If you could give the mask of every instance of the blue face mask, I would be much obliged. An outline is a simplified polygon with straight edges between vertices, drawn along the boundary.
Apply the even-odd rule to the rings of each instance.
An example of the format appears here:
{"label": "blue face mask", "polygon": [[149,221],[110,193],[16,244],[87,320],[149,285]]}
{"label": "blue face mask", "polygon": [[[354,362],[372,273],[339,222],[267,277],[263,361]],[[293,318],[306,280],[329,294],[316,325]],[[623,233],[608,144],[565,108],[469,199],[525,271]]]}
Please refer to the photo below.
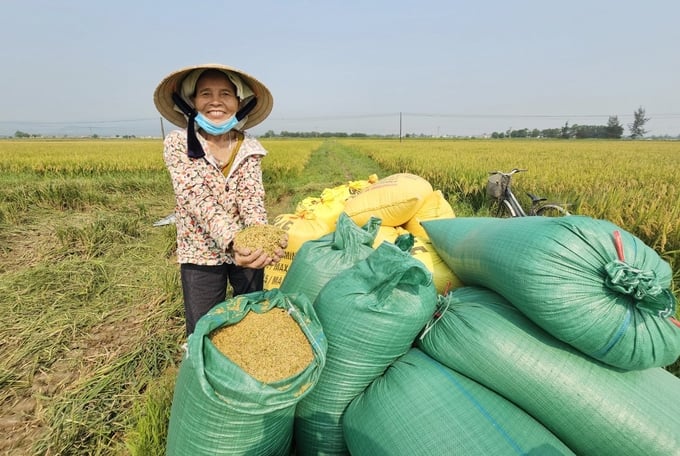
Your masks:
{"label": "blue face mask", "polygon": [[224,134],[228,132],[234,128],[239,122],[236,116],[232,116],[226,123],[218,125],[215,124],[206,118],[199,112],[196,116],[195,121],[205,132],[211,135],[219,135]]}

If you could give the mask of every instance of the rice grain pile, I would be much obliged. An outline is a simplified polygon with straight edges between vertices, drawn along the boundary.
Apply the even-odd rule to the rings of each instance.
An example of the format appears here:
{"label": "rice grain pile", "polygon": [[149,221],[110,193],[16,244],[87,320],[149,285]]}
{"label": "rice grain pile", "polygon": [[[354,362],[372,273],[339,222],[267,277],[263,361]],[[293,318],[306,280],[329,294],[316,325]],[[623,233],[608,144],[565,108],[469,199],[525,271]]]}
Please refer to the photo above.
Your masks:
{"label": "rice grain pile", "polygon": [[248,312],[244,318],[235,324],[219,328],[211,333],[210,338],[216,348],[244,371],[257,380],[264,383],[272,383],[292,376],[305,369],[312,361],[314,356],[309,341],[296,322],[284,308],[273,308],[267,312],[262,314],[252,311]]}
{"label": "rice grain pile", "polygon": [[273,256],[277,250],[281,248],[280,241],[283,236],[286,232],[282,229],[274,225],[266,224],[264,225],[252,225],[243,229],[237,233],[234,238],[234,244],[240,247],[245,247],[254,250],[260,248],[270,256]]}

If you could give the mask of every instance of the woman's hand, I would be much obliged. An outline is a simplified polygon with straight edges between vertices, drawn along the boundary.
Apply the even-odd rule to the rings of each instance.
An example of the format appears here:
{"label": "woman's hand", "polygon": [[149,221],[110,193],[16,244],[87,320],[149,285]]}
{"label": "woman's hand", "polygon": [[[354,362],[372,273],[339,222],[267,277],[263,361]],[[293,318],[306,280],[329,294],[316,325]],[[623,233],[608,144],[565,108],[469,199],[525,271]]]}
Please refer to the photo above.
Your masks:
{"label": "woman's hand", "polygon": [[234,261],[237,266],[256,269],[261,269],[272,263],[273,259],[266,254],[262,249],[252,250],[248,248],[239,248],[235,245],[233,249],[234,257]]}

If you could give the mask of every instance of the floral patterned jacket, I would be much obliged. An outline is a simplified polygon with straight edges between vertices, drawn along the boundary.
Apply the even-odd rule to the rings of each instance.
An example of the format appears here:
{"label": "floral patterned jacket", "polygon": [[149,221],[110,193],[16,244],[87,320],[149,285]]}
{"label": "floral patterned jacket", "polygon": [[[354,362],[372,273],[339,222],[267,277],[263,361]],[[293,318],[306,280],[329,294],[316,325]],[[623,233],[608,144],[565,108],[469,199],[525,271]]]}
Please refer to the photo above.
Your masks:
{"label": "floral patterned jacket", "polygon": [[246,226],[268,223],[264,203],[264,190],[262,181],[261,160],[267,152],[257,139],[246,134],[227,176],[223,174],[208,151],[208,146],[204,138],[196,134],[207,155],[203,158],[198,159],[188,158],[186,130],[174,130],[167,135],[164,141],[164,160],[172,181],[176,200],[177,256],[178,262],[205,265],[216,265],[233,262],[229,247],[236,233]]}

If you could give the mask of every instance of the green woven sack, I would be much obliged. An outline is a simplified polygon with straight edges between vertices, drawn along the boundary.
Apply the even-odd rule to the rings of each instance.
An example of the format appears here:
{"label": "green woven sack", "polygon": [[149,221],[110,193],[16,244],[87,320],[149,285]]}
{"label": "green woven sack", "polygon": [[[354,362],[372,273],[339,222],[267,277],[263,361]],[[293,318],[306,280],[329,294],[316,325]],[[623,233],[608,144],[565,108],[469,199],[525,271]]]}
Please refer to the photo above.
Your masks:
{"label": "green woven sack", "polygon": [[[295,405],[312,390],[323,368],[327,344],[319,321],[311,304],[303,295],[287,295],[275,289],[238,296],[217,305],[198,321],[194,333],[189,337],[186,355],[181,364],[175,387],[168,432],[167,455],[187,456],[216,455],[289,455],[292,442]],[[301,372],[289,378],[267,384],[254,379],[220,352],[210,340],[209,335],[214,330],[241,321],[248,312],[264,313],[276,307],[287,310],[307,337],[314,355],[313,361]]]}
{"label": "green woven sack", "polygon": [[396,361],[360,395],[355,398],[344,413],[343,426],[346,441],[352,456],[464,455],[469,456],[510,455],[573,455],[572,451],[541,424],[511,402],[478,383],[443,365],[416,348],[412,349]]}
{"label": "green woven sack", "polygon": [[[607,221],[581,216],[561,217],[525,217],[506,219],[477,217],[431,220],[422,223],[435,249],[443,260],[466,285],[482,286],[498,292],[538,325],[556,337],[596,359],[622,369],[640,369],[671,365],[680,355],[680,327],[673,317],[676,309],[676,298],[671,291],[672,271],[668,263],[638,238]],[[615,241],[617,231],[621,236],[623,262],[619,259]]]}
{"label": "green woven sack", "polygon": [[359,394],[395,360],[408,351],[417,335],[431,316],[437,303],[436,292],[431,274],[424,265],[394,244],[383,242],[365,259],[331,279],[321,290],[314,305],[328,342],[326,364],[314,390],[298,403],[295,414],[295,442],[297,455],[335,455],[347,454],[341,422],[343,412],[355,396]]}
{"label": "green woven sack", "polygon": [[381,223],[379,218],[371,217],[364,227],[359,227],[344,211],[338,218],[335,231],[316,240],[306,241],[298,250],[285,276],[280,288],[284,293],[304,293],[312,304],[322,287],[333,277],[342,271],[347,269],[373,252],[373,245]]}
{"label": "green woven sack", "polygon": [[627,455],[664,456],[680,454],[680,379],[662,368],[626,371],[602,363],[559,341],[535,325],[505,299],[491,290],[474,287],[463,287],[440,299],[439,315],[427,327],[418,341],[418,347],[434,359],[496,392],[520,407],[549,429],[574,452],[581,455]]}

